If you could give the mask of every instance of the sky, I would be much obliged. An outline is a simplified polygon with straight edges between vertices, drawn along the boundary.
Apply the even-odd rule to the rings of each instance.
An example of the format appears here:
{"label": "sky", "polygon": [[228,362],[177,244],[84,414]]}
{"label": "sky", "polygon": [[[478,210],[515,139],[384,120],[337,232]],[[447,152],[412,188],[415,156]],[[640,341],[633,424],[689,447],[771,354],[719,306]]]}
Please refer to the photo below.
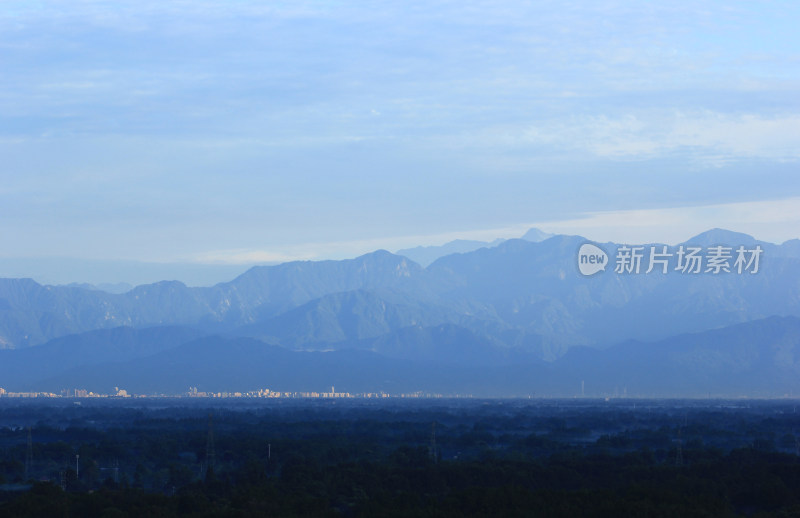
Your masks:
{"label": "sky", "polygon": [[[4,0],[0,5],[0,276],[31,276],[53,282],[132,281],[131,263],[216,266],[228,276],[233,268],[291,260],[352,257],[378,248],[392,250],[453,240],[519,237],[532,226],[551,232],[578,234],[600,241],[676,243],[715,226],[745,232],[772,243],[800,237],[800,43],[800,3],[794,2],[457,1],[292,2],[103,0],[67,1]],[[118,264],[93,280],[70,265]]]}

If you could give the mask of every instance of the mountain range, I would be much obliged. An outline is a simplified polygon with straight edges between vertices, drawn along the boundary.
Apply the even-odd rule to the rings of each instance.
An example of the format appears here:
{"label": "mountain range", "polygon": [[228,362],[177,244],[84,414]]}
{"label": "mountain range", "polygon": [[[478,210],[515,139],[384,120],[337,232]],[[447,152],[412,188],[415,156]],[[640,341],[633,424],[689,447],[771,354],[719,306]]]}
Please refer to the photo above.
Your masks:
{"label": "mountain range", "polygon": [[[302,261],[254,267],[229,282],[196,289],[173,280],[138,286],[122,294],[75,286],[42,286],[29,279],[0,279],[0,379],[0,386],[13,390],[57,390],[77,387],[107,392],[115,385],[144,393],[185,391],[189,384],[209,390],[321,390],[333,384],[345,391],[425,391],[487,395],[576,395],[582,383],[594,395],[619,393],[657,395],[781,395],[795,392],[800,335],[800,239],[776,245],[742,234],[714,228],[677,245],[643,244],[640,273],[614,272],[622,244],[593,243],[609,255],[606,270],[586,277],[578,269],[578,249],[589,241],[579,236],[544,236],[533,229],[526,239],[512,239],[438,257],[425,267],[403,255],[380,251],[343,261]],[[732,267],[738,246],[762,250],[757,272],[684,273],[673,268],[646,273],[651,249],[676,260],[681,246],[707,249],[719,245],[730,247]]]}
{"label": "mountain range", "polygon": [[[398,250],[395,254],[404,256],[425,267],[429,265],[439,258],[456,253],[467,253],[482,248],[492,248],[506,241],[507,240],[499,238],[489,242],[457,239],[441,245],[431,246],[420,246],[412,248]],[[536,228],[530,228],[520,239],[533,242],[539,242],[553,236],[553,234],[546,233]]]}

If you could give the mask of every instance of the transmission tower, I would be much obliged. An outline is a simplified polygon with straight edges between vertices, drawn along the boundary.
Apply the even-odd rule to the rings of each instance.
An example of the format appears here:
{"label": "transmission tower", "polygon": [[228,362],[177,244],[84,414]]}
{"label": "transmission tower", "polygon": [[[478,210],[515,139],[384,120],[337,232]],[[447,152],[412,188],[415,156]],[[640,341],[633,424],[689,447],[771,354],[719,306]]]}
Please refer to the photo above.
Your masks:
{"label": "transmission tower", "polygon": [[676,440],[676,466],[682,466],[683,464],[682,446],[681,435],[681,428],[679,428],[678,433],[678,437]]}
{"label": "transmission tower", "polygon": [[29,426],[27,432],[27,444],[25,462],[25,480],[29,480],[32,475],[33,454],[32,451],[32,433],[31,426]]}
{"label": "transmission tower", "polygon": [[113,481],[118,484],[119,480],[119,462],[117,458],[113,462],[110,467],[99,467],[98,469],[101,471],[111,471],[113,474]]}
{"label": "transmission tower", "polygon": [[437,463],[437,459],[438,455],[437,456],[436,435],[436,423],[435,420],[432,424],[431,432],[430,451],[431,458],[432,458],[434,463]]}
{"label": "transmission tower", "polygon": [[203,475],[206,476],[214,471],[215,457],[214,437],[213,428],[213,413],[209,413],[208,424],[208,430],[206,448],[205,469]]}

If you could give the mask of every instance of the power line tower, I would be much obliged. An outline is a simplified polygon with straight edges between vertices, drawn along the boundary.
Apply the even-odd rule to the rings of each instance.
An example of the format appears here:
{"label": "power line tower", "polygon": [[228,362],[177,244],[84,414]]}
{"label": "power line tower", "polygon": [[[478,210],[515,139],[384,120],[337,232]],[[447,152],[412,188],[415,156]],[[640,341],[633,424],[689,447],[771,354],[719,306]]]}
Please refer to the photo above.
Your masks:
{"label": "power line tower", "polygon": [[30,425],[27,431],[27,444],[25,462],[25,480],[29,480],[32,475],[33,454],[32,453],[32,430]]}
{"label": "power line tower", "polygon": [[99,467],[99,471],[111,471],[113,474],[113,480],[116,485],[119,481],[119,462],[116,458],[113,463],[108,467]]}
{"label": "power line tower", "polygon": [[431,433],[431,437],[429,449],[431,458],[433,459],[434,464],[436,464],[438,459],[437,449],[436,442],[436,423],[435,420],[432,424]]}
{"label": "power line tower", "polygon": [[205,468],[203,475],[206,479],[209,473],[213,474],[214,470],[215,458],[214,433],[213,430],[213,413],[209,413],[208,422],[208,430],[206,448]]}
{"label": "power line tower", "polygon": [[681,433],[681,428],[679,428],[678,433],[678,437],[676,440],[676,466],[682,466],[683,464],[682,446]]}

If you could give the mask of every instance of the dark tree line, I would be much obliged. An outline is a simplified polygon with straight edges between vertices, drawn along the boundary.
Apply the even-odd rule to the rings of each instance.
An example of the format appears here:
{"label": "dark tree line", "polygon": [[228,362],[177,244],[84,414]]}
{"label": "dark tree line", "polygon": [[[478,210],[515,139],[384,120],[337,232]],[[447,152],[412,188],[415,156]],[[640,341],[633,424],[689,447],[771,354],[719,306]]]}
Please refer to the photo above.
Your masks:
{"label": "dark tree line", "polygon": [[[744,405],[654,402],[650,404],[587,402],[502,402],[371,404],[232,405],[214,408],[169,405],[131,408],[117,406],[0,408],[0,516],[628,516],[800,516],[800,459],[798,455],[800,422],[792,404],[767,402]],[[208,412],[214,414],[210,435]],[[28,444],[27,419],[33,440]]]}

